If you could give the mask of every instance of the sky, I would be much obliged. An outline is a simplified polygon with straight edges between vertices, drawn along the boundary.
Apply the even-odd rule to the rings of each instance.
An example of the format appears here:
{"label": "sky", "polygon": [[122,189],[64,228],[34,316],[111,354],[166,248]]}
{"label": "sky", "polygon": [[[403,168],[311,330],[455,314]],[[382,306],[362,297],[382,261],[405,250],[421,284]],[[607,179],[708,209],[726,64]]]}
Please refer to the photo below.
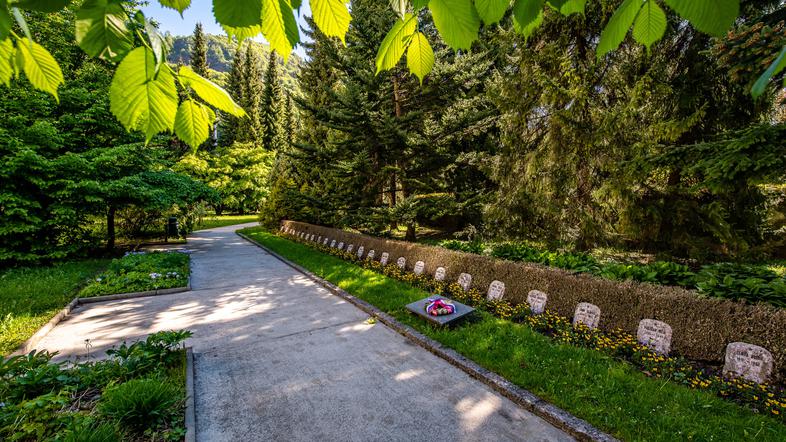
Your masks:
{"label": "sky", "polygon": [[[174,35],[191,35],[197,22],[202,24],[206,33],[220,35],[225,34],[221,27],[215,21],[212,11],[212,0],[194,0],[189,8],[183,14],[182,19],[178,12],[172,9],[162,7],[157,1],[153,0],[149,5],[141,8],[146,16],[159,23],[161,32],[168,32]],[[294,14],[300,27],[306,27],[304,17],[311,15],[309,0],[304,0],[299,13]],[[305,57],[304,48],[300,45],[293,50],[300,56]],[[265,42],[261,35],[254,40]],[[301,41],[304,37],[301,31]]]}

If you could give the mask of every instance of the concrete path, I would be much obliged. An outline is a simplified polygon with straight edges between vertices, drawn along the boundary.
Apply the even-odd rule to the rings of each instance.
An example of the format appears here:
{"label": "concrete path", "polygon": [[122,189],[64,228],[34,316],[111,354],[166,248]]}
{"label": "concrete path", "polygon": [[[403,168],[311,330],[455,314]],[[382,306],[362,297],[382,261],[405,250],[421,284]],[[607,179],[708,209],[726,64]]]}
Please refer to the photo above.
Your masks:
{"label": "concrete path", "polygon": [[189,329],[195,333],[188,343],[194,348],[197,441],[435,441],[572,440],[569,436],[381,324],[366,325],[366,314],[234,233],[239,225],[197,232],[189,240],[188,248],[192,251],[192,292],[80,306],[38,345],[69,357],[83,357],[86,339],[90,339],[93,354],[99,354],[112,345],[141,338],[156,330]]}

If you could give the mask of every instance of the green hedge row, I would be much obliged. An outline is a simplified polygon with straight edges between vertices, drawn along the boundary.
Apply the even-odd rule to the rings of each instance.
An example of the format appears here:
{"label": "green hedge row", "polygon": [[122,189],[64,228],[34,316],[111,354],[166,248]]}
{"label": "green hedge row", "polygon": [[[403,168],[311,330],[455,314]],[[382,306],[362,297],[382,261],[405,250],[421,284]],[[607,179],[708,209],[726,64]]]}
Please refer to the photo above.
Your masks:
{"label": "green hedge row", "polygon": [[569,318],[573,317],[576,306],[581,302],[589,302],[601,308],[600,328],[610,331],[616,328],[635,334],[639,321],[648,318],[662,320],[673,328],[672,351],[693,360],[722,364],[727,343],[740,341],[762,346],[773,354],[775,361],[774,377],[786,380],[786,310],[764,305],[749,305],[738,301],[702,297],[684,288],[627,281],[618,282],[583,273],[578,275],[561,269],[530,263],[512,262],[491,257],[451,250],[440,247],[390,240],[292,221],[283,221],[283,227],[354,245],[355,250],[362,245],[366,251],[375,250],[376,260],[385,252],[389,252],[391,263],[400,257],[406,258],[406,268],[411,270],[417,261],[424,261],[426,273],[431,274],[440,266],[447,268],[447,281],[456,281],[460,273],[472,274],[472,285],[485,293],[490,283],[496,279],[505,283],[505,298],[514,303],[524,303],[529,291],[535,289],[546,292],[549,297],[547,308]]}

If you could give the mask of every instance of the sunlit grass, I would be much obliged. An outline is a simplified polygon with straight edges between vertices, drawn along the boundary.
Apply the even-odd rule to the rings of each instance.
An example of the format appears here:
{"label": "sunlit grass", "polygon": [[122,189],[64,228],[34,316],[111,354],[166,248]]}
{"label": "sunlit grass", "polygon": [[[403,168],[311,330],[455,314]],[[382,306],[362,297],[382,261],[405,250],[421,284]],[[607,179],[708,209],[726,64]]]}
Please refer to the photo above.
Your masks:
{"label": "sunlit grass", "polygon": [[255,214],[248,215],[222,215],[218,216],[214,215],[204,217],[201,222],[195,226],[195,230],[201,230],[219,227],[255,222],[259,222],[259,215]]}
{"label": "sunlit grass", "polygon": [[110,260],[107,259],[93,259],[95,260],[74,261],[48,266],[13,269],[0,272],[0,356],[12,352],[64,307],[75,297],[78,290],[90,278],[105,268]]}
{"label": "sunlit grass", "polygon": [[403,306],[429,294],[406,284],[266,232],[259,228],[243,230],[266,246],[362,299],[371,303],[409,325],[556,405],[625,440],[671,441],[676,440],[786,440],[786,427],[773,418],[763,416],[709,393],[690,389],[667,381],[648,378],[628,364],[593,350],[557,344],[525,325],[499,319],[482,312],[477,321],[452,329],[436,328],[409,314]]}

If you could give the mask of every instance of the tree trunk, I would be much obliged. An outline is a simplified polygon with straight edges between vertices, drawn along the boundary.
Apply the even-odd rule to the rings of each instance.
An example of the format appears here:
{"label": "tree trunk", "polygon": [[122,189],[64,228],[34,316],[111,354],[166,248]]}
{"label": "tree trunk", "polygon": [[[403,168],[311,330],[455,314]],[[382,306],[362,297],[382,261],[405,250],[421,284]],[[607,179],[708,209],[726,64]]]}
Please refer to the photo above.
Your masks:
{"label": "tree trunk", "polygon": [[407,229],[406,233],[405,240],[411,242],[415,242],[416,240],[416,227],[414,223],[407,225]]}
{"label": "tree trunk", "polygon": [[110,206],[107,211],[107,244],[106,246],[107,250],[113,250],[115,246],[116,233],[115,232],[115,217],[116,209],[114,206]]}

